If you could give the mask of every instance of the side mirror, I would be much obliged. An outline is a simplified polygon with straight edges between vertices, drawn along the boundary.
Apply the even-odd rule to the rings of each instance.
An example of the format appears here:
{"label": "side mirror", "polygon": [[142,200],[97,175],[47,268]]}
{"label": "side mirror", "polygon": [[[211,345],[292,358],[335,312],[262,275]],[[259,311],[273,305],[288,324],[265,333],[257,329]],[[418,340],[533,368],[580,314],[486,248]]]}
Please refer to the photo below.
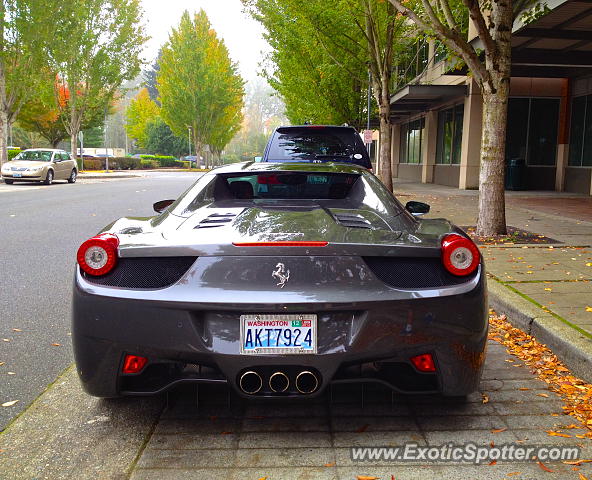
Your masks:
{"label": "side mirror", "polygon": [[427,203],[412,201],[406,203],[405,209],[415,216],[420,216],[426,214],[430,211],[430,205],[426,204]]}
{"label": "side mirror", "polygon": [[168,199],[170,200],[162,200],[157,202],[153,204],[153,208],[155,212],[160,213],[161,213],[168,208],[171,204],[175,202],[175,200],[172,200]]}

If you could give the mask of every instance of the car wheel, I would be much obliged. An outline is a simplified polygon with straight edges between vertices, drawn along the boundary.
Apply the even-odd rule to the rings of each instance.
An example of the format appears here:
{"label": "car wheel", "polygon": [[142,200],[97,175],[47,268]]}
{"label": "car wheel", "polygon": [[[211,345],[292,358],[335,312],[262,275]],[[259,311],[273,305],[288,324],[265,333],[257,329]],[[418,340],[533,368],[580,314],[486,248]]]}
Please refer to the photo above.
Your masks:
{"label": "car wheel", "polygon": [[4,183],[8,184],[10,185],[14,183],[14,181],[10,179],[4,179]]}
{"label": "car wheel", "polygon": [[43,183],[46,185],[51,185],[53,181],[54,175],[53,170],[48,170],[48,172],[46,178]]}
{"label": "car wheel", "polygon": [[77,174],[76,170],[74,169],[73,169],[69,178],[68,179],[68,183],[74,183],[76,182]]}

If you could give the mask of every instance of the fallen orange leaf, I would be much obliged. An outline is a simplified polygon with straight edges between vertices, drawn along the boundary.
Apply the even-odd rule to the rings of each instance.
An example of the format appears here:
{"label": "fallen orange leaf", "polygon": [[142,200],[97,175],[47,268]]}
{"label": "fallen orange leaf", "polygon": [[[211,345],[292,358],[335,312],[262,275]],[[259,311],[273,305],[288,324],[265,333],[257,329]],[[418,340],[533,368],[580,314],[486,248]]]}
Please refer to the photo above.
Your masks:
{"label": "fallen orange leaf", "polygon": [[497,464],[497,460],[493,460],[487,465],[492,466],[493,466]]}
{"label": "fallen orange leaf", "polygon": [[327,467],[333,467],[335,466],[335,462],[331,462],[333,463],[328,463],[323,466]]}
{"label": "fallen orange leaf", "polygon": [[587,463],[592,462],[592,460],[580,459],[581,460],[569,461],[563,461],[564,464],[573,465],[580,465],[583,463]]}
{"label": "fallen orange leaf", "polygon": [[541,469],[547,472],[553,473],[554,471],[545,466],[542,462],[538,461],[537,463]]}
{"label": "fallen orange leaf", "polygon": [[580,473],[579,474],[579,480],[588,480],[587,477]]}
{"label": "fallen orange leaf", "polygon": [[503,432],[507,430],[507,428],[501,428],[499,429],[495,429],[491,430],[491,433],[495,433],[495,434]]}
{"label": "fallen orange leaf", "polygon": [[371,476],[357,476],[357,480],[379,480],[379,477]]}
{"label": "fallen orange leaf", "polygon": [[552,431],[546,431],[546,433],[550,436],[556,436],[560,437],[571,438],[571,435],[563,433]]}

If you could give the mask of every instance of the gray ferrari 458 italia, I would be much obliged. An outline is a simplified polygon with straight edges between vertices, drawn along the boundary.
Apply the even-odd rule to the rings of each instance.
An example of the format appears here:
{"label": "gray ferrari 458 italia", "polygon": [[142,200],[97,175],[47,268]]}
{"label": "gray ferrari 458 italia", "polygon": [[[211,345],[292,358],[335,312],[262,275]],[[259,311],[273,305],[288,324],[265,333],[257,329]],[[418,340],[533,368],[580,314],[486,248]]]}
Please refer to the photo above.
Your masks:
{"label": "gray ferrari 458 italia", "polygon": [[437,393],[447,396],[463,396],[477,389],[483,364],[487,333],[487,303],[483,261],[477,247],[461,229],[444,219],[418,219],[418,215],[430,209],[426,204],[411,201],[404,207],[373,174],[361,167],[330,163],[312,164],[241,163],[218,168],[200,177],[179,199],[155,203],[156,217],[119,219],[79,247],[73,295],[73,343],[78,372],[85,390],[93,396],[154,395],[185,383],[225,384],[244,397],[285,398],[316,396],[333,383],[379,382],[401,393]]}

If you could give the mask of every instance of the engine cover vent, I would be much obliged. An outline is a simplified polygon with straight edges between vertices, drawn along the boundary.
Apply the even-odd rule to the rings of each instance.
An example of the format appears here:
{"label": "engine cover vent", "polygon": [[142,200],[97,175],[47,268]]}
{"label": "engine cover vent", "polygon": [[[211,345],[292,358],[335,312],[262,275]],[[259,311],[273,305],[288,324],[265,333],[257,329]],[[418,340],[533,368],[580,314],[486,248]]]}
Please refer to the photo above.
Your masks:
{"label": "engine cover vent", "polygon": [[225,214],[214,213],[205,218],[199,222],[195,229],[220,227],[232,221],[237,215],[233,213],[223,213]]}
{"label": "engine cover vent", "polygon": [[338,223],[344,226],[354,228],[360,228],[371,229],[373,228],[371,222],[369,221],[361,215],[357,214],[337,213],[334,216]]}

